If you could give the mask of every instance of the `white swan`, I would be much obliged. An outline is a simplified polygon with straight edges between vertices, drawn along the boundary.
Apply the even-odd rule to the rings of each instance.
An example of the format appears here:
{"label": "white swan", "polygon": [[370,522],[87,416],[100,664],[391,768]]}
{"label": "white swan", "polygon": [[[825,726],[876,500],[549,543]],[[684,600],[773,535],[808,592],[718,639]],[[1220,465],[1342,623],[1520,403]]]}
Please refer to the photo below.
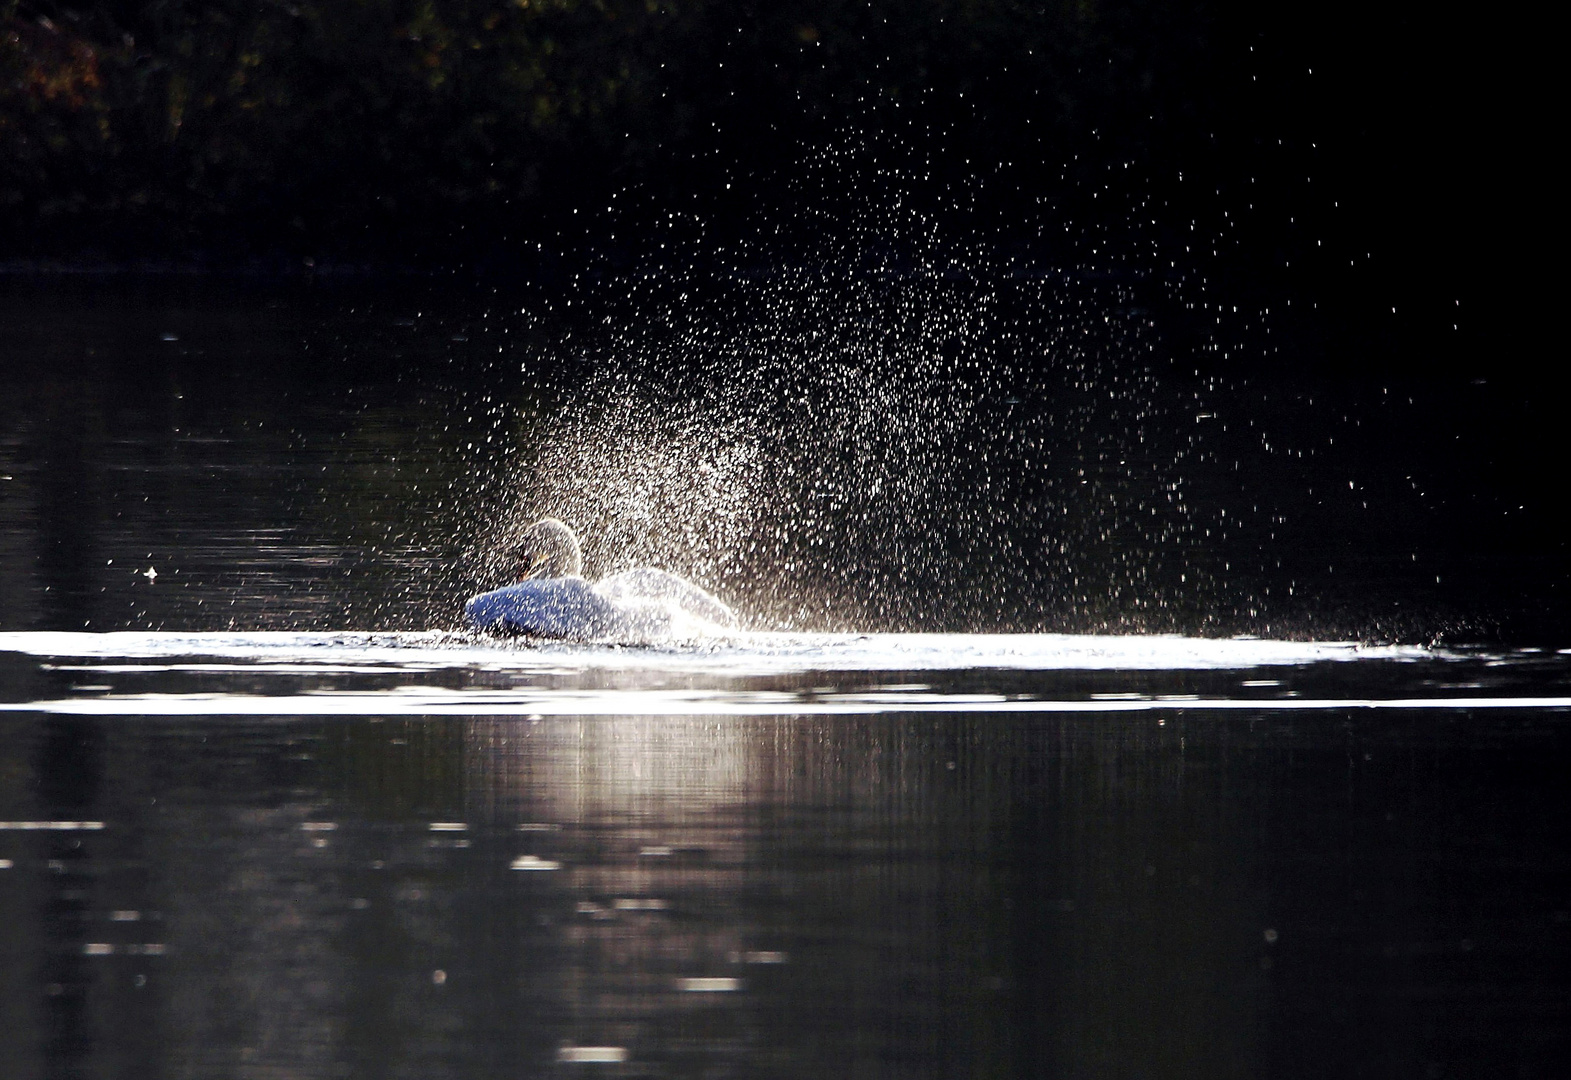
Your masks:
{"label": "white swan", "polygon": [[582,577],[582,550],[573,530],[555,518],[545,518],[528,528],[516,549],[515,583],[472,597],[464,609],[470,624],[487,632],[579,641],[598,640],[637,643],[696,636],[739,627],[736,615],[727,605],[697,585],[660,569],[639,568],[612,575],[592,585]]}

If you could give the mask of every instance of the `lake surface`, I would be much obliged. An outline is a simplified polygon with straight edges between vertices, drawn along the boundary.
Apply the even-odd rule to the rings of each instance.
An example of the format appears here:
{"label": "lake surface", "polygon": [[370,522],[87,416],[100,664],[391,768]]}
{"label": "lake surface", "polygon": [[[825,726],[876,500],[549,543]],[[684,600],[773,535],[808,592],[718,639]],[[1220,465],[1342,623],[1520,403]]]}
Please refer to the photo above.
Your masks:
{"label": "lake surface", "polygon": [[[559,294],[467,302],[414,289],[317,291],[204,285],[8,284],[0,316],[0,1054],[15,1077],[1553,1076],[1571,1055],[1571,664],[1564,545],[1547,525],[1555,492],[1522,479],[1511,406],[1477,388],[1200,375],[1163,356],[1156,319],[1118,282],[889,283],[877,295],[789,289],[774,283],[616,302],[604,287],[581,314]],[[497,581],[499,545],[543,511],[584,528],[595,573],[651,561],[690,575],[738,604],[750,633],[645,648],[495,642],[458,627],[462,598]],[[803,361],[770,373],[754,361],[771,347]],[[660,315],[632,333],[630,307]],[[971,317],[923,323],[929,307]]]}
{"label": "lake surface", "polygon": [[0,633],[0,890],[6,1045],[17,1076],[536,1075],[711,1076],[1548,1075],[1567,1049],[1571,944],[1568,655],[1172,638],[759,635],[666,649],[500,645],[449,634]]}

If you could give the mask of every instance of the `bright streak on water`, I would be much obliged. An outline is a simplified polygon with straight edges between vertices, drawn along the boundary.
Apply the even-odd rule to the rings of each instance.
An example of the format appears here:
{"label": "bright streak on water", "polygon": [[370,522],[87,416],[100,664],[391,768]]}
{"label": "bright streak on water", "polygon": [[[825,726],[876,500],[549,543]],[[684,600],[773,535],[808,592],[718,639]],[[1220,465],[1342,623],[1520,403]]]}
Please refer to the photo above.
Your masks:
{"label": "bright streak on water", "polygon": [[[445,632],[367,633],[163,633],[126,631],[96,634],[77,632],[0,632],[0,649],[46,658],[171,660],[197,657],[253,661],[239,670],[262,671],[261,665],[285,665],[295,671],[346,672],[392,668],[411,670],[458,669],[546,673],[614,669],[741,675],[764,675],[818,671],[1095,670],[1219,670],[1357,660],[1428,660],[1445,654],[1428,648],[1402,645],[1372,646],[1351,642],[1293,642],[1250,638],[1208,639],[1173,635],[949,634],[817,634],[751,633],[674,647],[628,647],[547,642],[515,644]],[[185,663],[166,669],[232,671],[237,668]],[[83,665],[71,670],[114,671],[125,667]]]}
{"label": "bright streak on water", "polygon": [[[1136,636],[904,634],[745,634],[683,646],[645,647],[506,642],[451,633],[0,633],[0,649],[35,657],[45,686],[10,692],[0,711],[92,715],[362,716],[842,715],[923,712],[1112,714],[1178,710],[1571,709],[1563,683],[1513,684],[1509,692],[1454,677],[1457,665],[1523,664],[1534,658],[1356,643]],[[112,685],[62,685],[61,675],[81,670],[109,677]],[[1264,668],[1301,678],[1234,679]],[[452,823],[433,823],[432,830],[457,830]]]}
{"label": "bright streak on water", "polygon": [[1004,713],[1121,713],[1175,710],[1317,711],[1359,709],[1571,709],[1571,697],[1429,697],[1408,698],[1244,699],[1165,696],[1138,700],[1051,700],[951,695],[905,696],[838,695],[815,700],[778,695],[731,693],[706,694],[614,691],[596,695],[559,692],[528,697],[507,692],[422,690],[403,694],[351,693],[290,696],[146,694],[83,699],[58,699],[0,704],[0,711],[83,715],[362,716],[518,716],[703,716],[843,715],[926,712]]}
{"label": "bright streak on water", "polygon": [[565,1063],[580,1064],[613,1064],[626,1062],[628,1055],[626,1049],[621,1047],[601,1046],[572,1046],[559,1049],[557,1061]]}
{"label": "bright streak on water", "polygon": [[510,869],[517,871],[552,871],[560,869],[561,865],[558,861],[548,860],[532,855],[525,855],[515,858],[510,864]]}
{"label": "bright streak on water", "polygon": [[689,977],[677,979],[677,987],[681,992],[698,993],[728,993],[740,991],[744,986],[741,980],[729,977]]}

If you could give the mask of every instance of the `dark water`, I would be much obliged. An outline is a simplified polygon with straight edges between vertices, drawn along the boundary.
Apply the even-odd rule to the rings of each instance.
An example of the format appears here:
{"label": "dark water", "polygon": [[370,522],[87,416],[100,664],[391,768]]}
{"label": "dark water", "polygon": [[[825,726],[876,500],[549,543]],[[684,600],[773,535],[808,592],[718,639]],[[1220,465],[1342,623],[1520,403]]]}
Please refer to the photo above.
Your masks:
{"label": "dark water", "polygon": [[619,657],[600,646],[520,651],[431,637],[145,635],[136,641],[20,634],[0,641],[6,709],[0,713],[0,890],[10,1076],[543,1075],[722,1076],[1093,1076],[1554,1075],[1568,1048],[1567,979],[1571,954],[1566,657],[1544,654],[1267,655],[1253,642],[1200,658],[1179,638],[1090,658],[1084,645],[1018,640],[761,639]]}
{"label": "dark water", "polygon": [[[1083,282],[965,307],[981,320],[904,328],[938,287],[896,285],[836,307],[812,289],[653,304],[665,325],[596,336],[616,302],[580,316],[557,297],[436,306],[421,292],[13,288],[0,320],[0,1029],[7,1077],[531,1076],[1556,1076],[1571,1052],[1571,909],[1564,564],[1534,485],[1511,480],[1511,410],[1485,388],[1232,379],[1180,369],[1114,286]],[[764,634],[651,649],[502,646],[451,633],[460,599],[494,573],[492,548],[521,520],[553,508],[589,532],[592,565],[659,560],[722,590]],[[769,342],[810,363],[764,378],[753,359]],[[1180,631],[1179,637],[1029,637],[1040,631]],[[1008,335],[1060,363],[1004,361]],[[1406,640],[1414,648],[1231,639]],[[740,313],[713,336],[694,335],[724,301]]]}
{"label": "dark water", "polygon": [[[574,275],[544,286],[438,288],[427,283],[301,287],[90,281],[67,285],[9,284],[0,305],[0,573],[5,627],[51,629],[417,629],[454,626],[462,597],[497,582],[496,552],[530,519],[555,513],[583,533],[592,574],[641,563],[670,567],[725,595],[759,628],[815,630],[1165,632],[1561,646],[1571,619],[1571,574],[1542,399],[1482,377],[1317,373],[1267,357],[1243,371],[1203,370],[1182,347],[1179,316],[1142,304],[1208,305],[1159,281],[970,265],[946,250],[913,267],[900,252],[849,277],[750,266]],[[1275,314],[1217,314],[1215,333],[1272,330]]]}

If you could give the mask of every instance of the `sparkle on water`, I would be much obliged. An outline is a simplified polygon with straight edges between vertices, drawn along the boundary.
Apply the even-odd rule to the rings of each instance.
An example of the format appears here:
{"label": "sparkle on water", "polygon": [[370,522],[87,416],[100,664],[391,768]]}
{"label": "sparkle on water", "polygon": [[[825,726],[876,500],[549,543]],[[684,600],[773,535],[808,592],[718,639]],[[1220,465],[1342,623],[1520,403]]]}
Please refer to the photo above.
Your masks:
{"label": "sparkle on water", "polygon": [[[1488,694],[1483,683],[1458,682],[1457,672],[1505,664],[1526,668],[1559,658],[1532,650],[1502,653],[1352,643],[1189,638],[1171,635],[1010,635],[741,633],[661,647],[500,642],[452,632],[223,634],[0,632],[0,650],[36,657],[56,688],[64,680],[69,693],[0,702],[0,711],[111,715],[761,715],[968,712],[1126,713],[1163,710],[1532,709],[1571,707],[1560,691]],[[460,823],[438,823],[431,831],[463,831]],[[1293,677],[1252,677],[1280,668]],[[178,683],[183,690],[161,690],[159,681]]]}

